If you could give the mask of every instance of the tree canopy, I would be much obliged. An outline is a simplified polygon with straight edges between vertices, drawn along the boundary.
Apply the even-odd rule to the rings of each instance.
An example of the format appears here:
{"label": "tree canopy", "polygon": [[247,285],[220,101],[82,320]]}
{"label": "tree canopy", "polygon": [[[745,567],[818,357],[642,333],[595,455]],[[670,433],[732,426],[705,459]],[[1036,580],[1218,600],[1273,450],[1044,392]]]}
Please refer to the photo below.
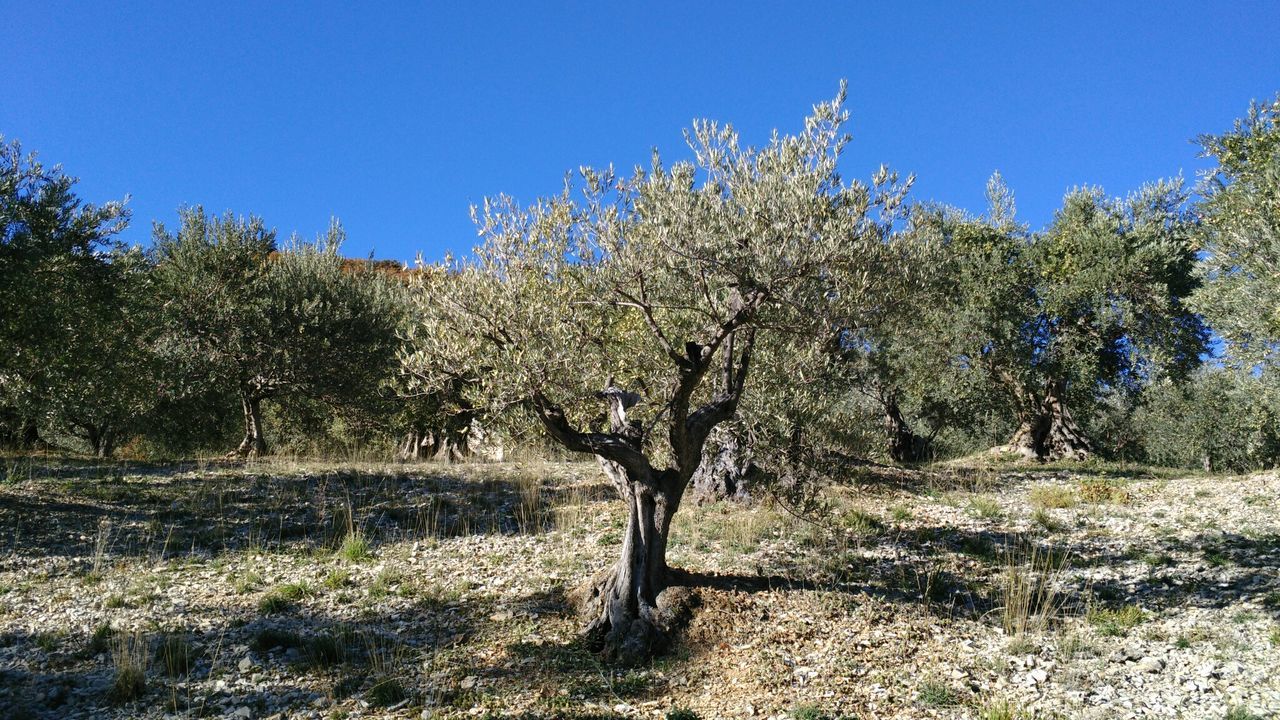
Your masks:
{"label": "tree canopy", "polygon": [[1204,135],[1199,139],[1206,155],[1218,163],[1201,185],[1202,200],[1197,206],[1204,249],[1200,273],[1205,282],[1194,297],[1194,307],[1209,319],[1216,333],[1225,341],[1229,355],[1238,364],[1249,366],[1280,364],[1280,96],[1267,103],[1253,103],[1246,117],[1236,121],[1233,130],[1219,135]]}
{"label": "tree canopy", "polygon": [[296,238],[279,250],[274,235],[259,218],[211,217],[198,207],[182,211],[180,229],[171,235],[161,224],[156,227],[155,283],[164,300],[161,316],[164,325],[161,354],[184,370],[178,376],[177,395],[212,384],[228,388],[241,400],[245,433],[237,452],[245,456],[267,452],[261,401],[297,394],[323,401],[336,401],[375,391],[388,376],[396,354],[396,334],[402,323],[402,311],[391,282],[371,268],[352,267],[338,253],[344,235],[340,225],[333,223],[326,236],[311,244]]}

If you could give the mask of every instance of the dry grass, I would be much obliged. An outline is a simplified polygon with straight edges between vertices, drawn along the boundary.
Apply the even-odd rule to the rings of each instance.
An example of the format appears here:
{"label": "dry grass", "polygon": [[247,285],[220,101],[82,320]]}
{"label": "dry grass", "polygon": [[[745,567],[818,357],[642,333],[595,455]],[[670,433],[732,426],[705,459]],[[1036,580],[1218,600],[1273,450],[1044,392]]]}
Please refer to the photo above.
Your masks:
{"label": "dry grass", "polygon": [[109,693],[112,702],[123,703],[132,701],[142,696],[146,690],[146,672],[149,658],[147,637],[141,632],[116,634],[112,640],[111,649],[111,658],[114,671],[113,681]]}
{"label": "dry grass", "polygon": [[1128,490],[1113,482],[1102,478],[1089,478],[1079,480],[1077,484],[1080,497],[1086,502],[1095,503],[1106,503],[1120,505],[1131,503],[1132,498]]}
{"label": "dry grass", "polygon": [[104,566],[106,551],[109,544],[111,529],[111,523],[109,519],[103,518],[99,523],[94,545],[90,573],[90,577],[96,578],[100,577]]}
{"label": "dry grass", "polygon": [[543,507],[541,487],[542,482],[540,474],[521,474],[516,479],[516,483],[518,498],[515,510],[515,516],[518,532],[522,534],[536,534],[542,530],[544,518],[546,514]]}
{"label": "dry grass", "polygon": [[364,641],[367,659],[368,673],[374,683],[366,695],[371,704],[382,707],[392,706],[408,698],[409,692],[406,686],[404,669],[408,665],[406,648],[390,639],[376,634],[365,634]]}
{"label": "dry grass", "polygon": [[1069,605],[1069,596],[1062,590],[1069,563],[1066,555],[1024,540],[1019,540],[1005,547],[1004,564],[999,586],[1001,601],[999,609],[1004,633],[1015,640],[1046,629],[1058,621]]}
{"label": "dry grass", "polygon": [[1076,495],[1072,488],[1061,485],[1042,485],[1031,488],[1028,496],[1031,507],[1038,510],[1053,509],[1062,509],[1074,507],[1077,503]]}

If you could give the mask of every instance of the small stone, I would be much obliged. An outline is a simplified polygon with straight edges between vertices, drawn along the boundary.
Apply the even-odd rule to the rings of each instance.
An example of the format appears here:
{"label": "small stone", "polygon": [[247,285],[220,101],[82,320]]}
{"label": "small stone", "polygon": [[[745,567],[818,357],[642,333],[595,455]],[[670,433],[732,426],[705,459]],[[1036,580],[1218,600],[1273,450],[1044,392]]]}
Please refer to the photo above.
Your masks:
{"label": "small stone", "polygon": [[238,668],[240,672],[246,672],[252,668],[253,663],[250,657],[246,656],[240,660],[238,664]]}
{"label": "small stone", "polygon": [[463,690],[475,687],[478,679],[474,676],[467,676],[462,679],[460,686]]}
{"label": "small stone", "polygon": [[232,713],[232,717],[245,718],[251,717],[251,711],[249,707],[245,706],[241,706]]}
{"label": "small stone", "polygon": [[1043,669],[1038,668],[1031,670],[1028,674],[1033,683],[1038,685],[1046,682],[1048,678],[1048,673]]}
{"label": "small stone", "polygon": [[1154,673],[1161,671],[1165,664],[1163,660],[1151,656],[1147,656],[1140,659],[1136,665],[1136,669],[1141,672]]}
{"label": "small stone", "polygon": [[1138,661],[1143,657],[1141,653],[1134,648],[1122,648],[1113,652],[1109,657],[1111,661],[1115,662]]}

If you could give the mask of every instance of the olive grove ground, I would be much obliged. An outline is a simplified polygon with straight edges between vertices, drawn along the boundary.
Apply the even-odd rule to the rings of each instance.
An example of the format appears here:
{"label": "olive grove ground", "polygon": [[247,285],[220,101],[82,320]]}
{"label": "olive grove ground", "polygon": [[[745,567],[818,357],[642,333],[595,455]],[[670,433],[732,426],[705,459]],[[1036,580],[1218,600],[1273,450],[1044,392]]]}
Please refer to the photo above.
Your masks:
{"label": "olive grove ground", "polygon": [[0,497],[0,717],[396,717],[660,717],[684,709],[702,718],[1170,718],[1266,717],[1280,711],[1280,517],[1280,481],[1274,473],[1229,477],[1188,476],[1118,466],[1014,466],[985,461],[915,470],[852,468],[826,493],[834,513],[819,525],[796,519],[777,506],[690,505],[673,525],[670,563],[693,573],[688,583],[698,603],[673,652],[639,669],[611,669],[581,646],[567,592],[617,558],[623,513],[595,464],[327,465],[281,461],[139,465],[10,458]]}

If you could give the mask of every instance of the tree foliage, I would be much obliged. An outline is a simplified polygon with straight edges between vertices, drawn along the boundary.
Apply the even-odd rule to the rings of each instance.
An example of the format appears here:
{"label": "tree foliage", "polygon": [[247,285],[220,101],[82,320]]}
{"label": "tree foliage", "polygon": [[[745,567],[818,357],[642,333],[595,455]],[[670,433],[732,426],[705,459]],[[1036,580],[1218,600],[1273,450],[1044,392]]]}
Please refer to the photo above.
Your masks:
{"label": "tree foliage", "polygon": [[1217,165],[1200,186],[1203,197],[1196,207],[1200,215],[1204,252],[1200,273],[1206,282],[1195,295],[1194,306],[1209,319],[1216,333],[1225,341],[1231,358],[1239,365],[1254,366],[1263,363],[1274,366],[1280,362],[1280,96],[1268,103],[1253,103],[1246,117],[1236,121],[1233,130],[1220,135],[1204,135],[1200,139],[1205,155],[1216,160]]}
{"label": "tree foliage", "polygon": [[261,405],[264,400],[299,396],[337,404],[363,393],[376,392],[393,365],[402,312],[391,283],[370,268],[350,267],[338,253],[344,232],[335,222],[325,237],[312,244],[295,238],[278,252],[274,235],[259,218],[211,217],[198,207],[183,210],[179,230],[171,234],[162,226],[156,225],[155,289],[163,299],[161,353],[181,370],[171,391],[177,396],[198,393],[211,384],[230,389],[242,402],[245,436],[237,452],[245,456],[267,452]]}
{"label": "tree foliage", "polygon": [[97,303],[111,292],[109,254],[116,234],[126,225],[129,215],[122,201],[96,205],[83,202],[75,193],[76,178],[64,174],[59,167],[46,167],[33,155],[24,154],[18,142],[5,143],[0,136],[0,348],[0,408],[9,441],[33,441],[37,422],[50,398],[59,394],[54,385],[57,368],[75,361],[81,346],[76,337],[85,330],[80,303]]}

